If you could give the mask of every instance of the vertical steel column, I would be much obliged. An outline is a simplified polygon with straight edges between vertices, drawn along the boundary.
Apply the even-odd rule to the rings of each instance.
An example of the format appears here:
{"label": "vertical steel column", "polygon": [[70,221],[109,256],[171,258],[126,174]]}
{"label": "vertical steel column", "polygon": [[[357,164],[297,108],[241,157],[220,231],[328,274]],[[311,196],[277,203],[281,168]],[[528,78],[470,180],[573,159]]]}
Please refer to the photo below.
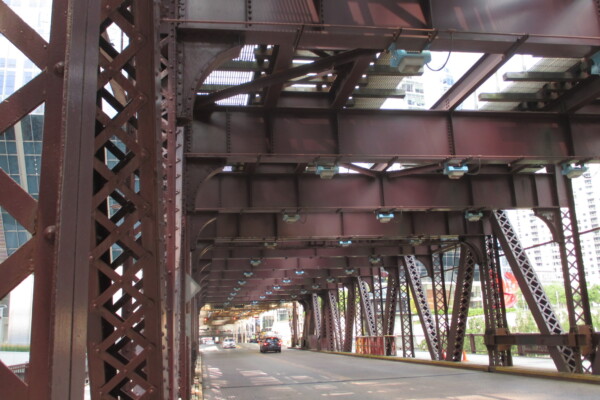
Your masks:
{"label": "vertical steel column", "polygon": [[383,335],[393,335],[395,322],[396,308],[398,300],[398,267],[388,269],[388,276],[387,285],[385,306],[383,322],[384,322]]}
{"label": "vertical steel column", "polygon": [[448,332],[449,328],[448,315],[448,306],[442,257],[440,252],[430,253],[432,268],[432,287],[434,299],[435,320],[436,324],[436,330],[438,333],[438,360],[446,359],[444,355],[448,342]]}
{"label": "vertical steel column", "polygon": [[[388,274],[385,309],[384,320],[384,327],[383,336],[394,336],[395,321],[398,299],[398,267],[388,269]],[[388,355],[392,355],[393,351],[392,347],[393,343],[384,339],[386,345],[385,354]]]}
{"label": "vertical steel column", "polygon": [[315,327],[314,324],[314,315],[313,317],[314,312],[312,302],[307,298],[304,304],[305,313],[304,314],[303,333],[302,337],[301,348],[306,349],[310,349],[310,343],[309,338],[314,332]]}
{"label": "vertical steel column", "polygon": [[375,319],[374,310],[372,299],[369,298],[369,286],[367,282],[360,277],[358,277],[357,280],[363,314],[365,319],[368,336],[376,336],[377,332],[377,328]]}
{"label": "vertical steel column", "polygon": [[440,359],[438,351],[439,345],[438,337],[433,316],[430,311],[424,287],[423,287],[416,258],[413,256],[403,256],[403,262],[405,267],[409,285],[415,300],[415,303],[424,333],[429,352],[432,360]]}
{"label": "vertical steel column", "polygon": [[365,335],[365,331],[364,314],[362,307],[362,303],[360,289],[358,282],[358,277],[354,281],[354,293],[356,309],[355,314],[355,327],[354,331],[355,333],[355,337],[361,336]]}
{"label": "vertical steel column", "polygon": [[[570,329],[570,333],[592,333],[593,329],[582,254],[575,211],[574,201],[572,195],[571,181],[565,177],[570,199],[569,203],[570,207],[557,210],[536,210],[535,215],[539,218],[549,227],[554,240],[558,243],[561,260]],[[590,346],[587,354],[581,354],[580,348],[573,348],[577,364],[574,372],[581,372],[592,373],[591,361],[595,356],[595,347]],[[598,375],[599,371],[593,371]]]}
{"label": "vertical steel column", "polygon": [[314,332],[317,339],[317,344],[320,341],[322,333],[322,318],[321,307],[319,303],[319,297],[317,293],[312,293],[311,298],[312,302],[312,306],[314,325]]}
{"label": "vertical steel column", "polygon": [[[484,261],[479,264],[483,303],[484,312],[486,324],[486,335],[499,335],[508,333],[508,326],[506,318],[506,310],[504,302],[502,283],[502,276],[498,259],[497,243],[494,237],[490,235],[486,235],[483,239],[482,249],[484,254]],[[512,366],[512,361],[510,347],[501,349],[496,346],[488,346],[489,360],[489,366]]]}
{"label": "vertical steel column", "polygon": [[399,290],[399,297],[400,317],[402,337],[402,356],[406,358],[415,358],[414,348],[414,344],[412,326],[412,317],[410,307],[410,296],[407,279],[407,275],[405,269],[400,265],[398,266],[399,272],[398,286]]}
{"label": "vertical steel column", "polygon": [[[546,295],[539,279],[523,248],[519,239],[506,213],[501,210],[493,211],[491,221],[494,232],[500,242],[507,259],[517,280],[540,332],[544,334],[560,334],[564,333],[559,321],[553,310],[550,302]],[[562,372],[575,372],[577,361],[574,353],[569,347],[548,347],[550,354],[558,370]]]}
{"label": "vertical steel column", "polygon": [[33,272],[34,276],[30,363],[25,383],[0,362],[0,396],[12,399],[82,399],[85,376],[85,335],[87,323],[87,289],[89,244],[93,137],[87,133],[93,131],[95,110],[94,99],[97,76],[99,5],[93,2],[53,0],[49,44],[40,36],[5,3],[0,2],[0,30],[5,37],[42,71],[37,76],[0,103],[0,132],[6,131],[40,105],[44,103],[44,126],[39,201],[35,200],[4,172],[0,170],[0,205],[32,235],[31,239],[0,264],[0,298],[4,297]]}
{"label": "vertical steel column", "polygon": [[[170,23],[160,35],[160,42],[161,94],[162,98],[161,113],[162,118],[161,123],[163,166],[165,172],[163,183],[165,189],[163,195],[165,208],[166,268],[167,272],[166,281],[165,300],[167,312],[166,319],[167,324],[168,382],[169,399],[174,399],[178,397],[187,400],[186,385],[182,385],[183,393],[179,394],[177,389],[180,382],[179,357],[185,355],[180,352],[179,318],[182,317],[180,304],[176,297],[177,269],[181,267],[181,206],[181,155],[178,156],[178,149],[182,149],[182,133],[178,131],[176,124],[177,114],[177,78],[176,61],[177,57],[175,24]],[[162,18],[178,18],[178,8],[174,1],[163,1],[160,8]]]}
{"label": "vertical steel column", "polygon": [[461,361],[465,334],[471,297],[472,286],[475,270],[475,256],[472,249],[468,245],[463,245],[456,282],[454,299],[452,307],[452,320],[448,336],[448,344],[446,360],[453,361]]}
{"label": "vertical steel column", "polygon": [[292,317],[292,327],[291,331],[292,335],[292,344],[291,342],[292,347],[297,347],[298,345],[298,315],[297,304],[299,304],[295,301],[293,302]]}
{"label": "vertical steel column", "polygon": [[384,304],[383,287],[382,276],[386,271],[381,267],[377,269],[377,275],[373,275],[373,305],[376,327],[376,335],[383,335],[384,327],[384,317],[385,309]]}
{"label": "vertical steel column", "polygon": [[355,322],[357,313],[356,294],[356,284],[354,279],[349,284],[347,288],[347,293],[345,305],[345,324],[344,341],[342,351],[351,352],[353,347]]}
{"label": "vertical steel column", "polygon": [[338,307],[338,297],[337,288],[332,290],[328,290],[328,298],[329,318],[330,322],[328,328],[329,329],[328,336],[330,335],[329,340],[331,346],[330,350],[334,351],[338,351],[341,349],[341,345],[342,339],[340,325],[340,315]]}
{"label": "vertical steel column", "polygon": [[[101,11],[100,68],[95,141],[93,214],[95,225],[93,240],[90,298],[91,308],[88,339],[90,386],[93,399],[118,398],[133,398],[168,399],[166,361],[166,328],[163,324],[165,279],[163,232],[164,209],[162,205],[162,141],[159,104],[160,76],[157,27],[159,23],[158,10],[154,3],[139,0],[116,2],[103,1]],[[117,48],[109,41],[108,27],[120,30],[125,48]],[[126,318],[120,300],[131,298],[134,312]],[[123,351],[126,347],[135,351]]]}

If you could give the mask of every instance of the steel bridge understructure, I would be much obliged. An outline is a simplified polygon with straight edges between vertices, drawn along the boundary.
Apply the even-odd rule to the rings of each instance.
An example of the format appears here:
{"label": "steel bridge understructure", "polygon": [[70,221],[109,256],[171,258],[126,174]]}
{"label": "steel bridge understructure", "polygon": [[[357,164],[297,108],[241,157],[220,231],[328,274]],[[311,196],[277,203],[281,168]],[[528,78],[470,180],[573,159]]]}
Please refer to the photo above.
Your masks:
{"label": "steel bridge understructure", "polygon": [[[297,301],[304,313],[304,333],[295,339],[305,348],[350,352],[355,338],[393,335],[396,313],[400,313],[401,356],[414,357],[410,298],[414,301],[432,360],[461,361],[474,276],[480,272],[485,313],[485,341],[492,366],[511,366],[511,344],[545,344],[559,372],[600,374],[599,334],[592,322],[571,180],[562,173],[562,165],[600,162],[600,77],[591,73],[593,57],[600,49],[600,17],[597,1],[363,0],[348,2],[317,0],[142,1],[138,0],[53,0],[49,42],[44,39],[7,5],[0,1],[0,32],[42,71],[0,104],[0,133],[44,104],[44,129],[39,197],[33,198],[5,172],[0,170],[0,205],[32,235],[30,240],[1,264],[0,299],[31,274],[35,277],[30,364],[24,381],[0,363],[1,395],[11,399],[81,399],[88,365],[91,399],[190,399],[198,346],[199,310],[206,305],[231,316],[283,301]],[[403,95],[391,87],[378,86],[378,77],[400,80],[398,71],[387,68],[386,51],[393,43],[398,49],[483,53],[480,59],[428,111],[382,110],[368,102]],[[558,85],[549,74],[528,79],[548,79],[547,90],[507,111],[458,111],[460,104],[515,54],[582,60],[561,76],[571,84]],[[560,250],[570,325],[562,326],[505,211],[511,209],[531,209],[547,224]],[[525,335],[508,331],[499,260],[502,253],[507,259],[540,332]],[[461,252],[453,282],[447,282],[443,253]],[[244,81],[212,82],[213,73],[241,72],[250,77]],[[467,175],[451,180],[442,172],[447,165],[467,167]],[[325,179],[314,172],[339,167],[357,172]],[[433,300],[425,298],[423,277],[432,281]],[[395,214],[388,224],[375,219],[378,212]],[[465,212],[481,213],[481,220],[465,220]],[[251,44],[250,61],[238,56]],[[243,99],[237,104],[221,102],[236,96]],[[299,89],[297,83],[310,83],[311,89]],[[117,31],[122,46],[110,38]],[[383,352],[390,354],[392,346],[385,342]]]}

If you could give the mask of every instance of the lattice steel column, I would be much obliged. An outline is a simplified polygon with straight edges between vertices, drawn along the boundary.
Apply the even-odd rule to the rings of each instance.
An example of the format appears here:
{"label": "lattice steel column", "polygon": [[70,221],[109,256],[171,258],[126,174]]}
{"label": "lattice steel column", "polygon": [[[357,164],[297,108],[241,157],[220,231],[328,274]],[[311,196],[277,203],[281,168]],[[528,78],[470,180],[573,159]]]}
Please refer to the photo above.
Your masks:
{"label": "lattice steel column", "polygon": [[396,309],[398,298],[398,267],[388,269],[388,275],[384,316],[384,326],[383,335],[393,335],[394,333]]}
{"label": "lattice steel column", "polygon": [[364,316],[366,324],[367,332],[368,336],[376,336],[377,332],[377,328],[375,318],[375,314],[373,305],[372,300],[369,295],[369,286],[367,282],[360,277],[357,278],[359,292],[360,294],[361,306]]}
{"label": "lattice steel column", "polygon": [[432,360],[437,360],[439,357],[438,349],[439,345],[437,332],[434,319],[430,311],[424,287],[423,287],[416,258],[413,256],[404,256],[403,260],[406,270],[409,285],[412,291],[414,297],[417,310],[425,336],[429,352]]}
{"label": "lattice steel column", "polygon": [[[519,239],[514,230],[506,213],[500,209],[494,212],[491,220],[494,231],[503,248],[506,257],[513,271],[538,327],[542,334],[560,334],[564,333],[559,321],[553,310],[550,302],[546,295],[539,279],[523,248]],[[567,347],[548,347],[550,354],[558,370],[562,372],[575,372],[578,361],[572,350]]]}
{"label": "lattice steel column", "polygon": [[292,337],[292,347],[294,347],[298,346],[298,315],[297,304],[299,304],[295,301],[293,302],[292,317],[292,325],[291,329]]}
{"label": "lattice steel column", "polygon": [[352,351],[354,336],[354,329],[357,312],[356,295],[356,284],[353,279],[348,285],[347,289],[347,293],[345,305],[345,318],[344,341],[342,351],[348,352]]}
{"label": "lattice steel column", "polygon": [[[384,327],[383,336],[394,336],[395,320],[398,301],[398,267],[388,269],[388,274],[384,320]],[[393,351],[393,344],[390,340],[385,340],[386,347],[385,352],[386,355],[392,355]]]}
{"label": "lattice steel column", "polygon": [[338,307],[338,302],[337,289],[332,290],[328,290],[328,305],[330,316],[330,320],[331,322],[329,327],[330,331],[327,334],[333,336],[329,339],[331,346],[332,344],[331,350],[338,351],[340,350],[342,341],[340,325],[340,315]]}
{"label": "lattice steel column", "polygon": [[[573,205],[572,212],[570,208],[562,208],[558,210],[536,210],[535,214],[548,226],[559,247],[562,267],[567,307],[569,318],[570,332],[574,333],[585,332],[593,332],[592,323],[583,259],[576,220]],[[592,373],[590,359],[594,357],[594,351],[582,356],[579,348],[573,348],[578,363],[575,368],[576,372],[583,372]],[[570,185],[570,180],[566,183]]]}
{"label": "lattice steel column", "polygon": [[452,321],[450,327],[448,338],[448,344],[446,360],[453,361],[461,361],[464,342],[466,332],[468,315],[471,297],[472,286],[475,270],[475,256],[473,252],[468,246],[464,245],[461,251],[461,255],[456,282],[454,299],[452,307]]}
{"label": "lattice steel column", "polygon": [[436,328],[438,335],[438,360],[441,360],[445,358],[443,354],[446,350],[448,342],[448,332],[449,328],[448,315],[448,306],[442,257],[440,253],[436,252],[437,253],[431,253],[432,271],[432,287],[434,299],[434,304]]}
{"label": "lattice steel column", "polygon": [[376,327],[376,335],[382,335],[384,330],[384,311],[385,313],[383,290],[383,281],[382,276],[384,272],[384,268],[379,268],[377,275],[373,276],[373,307],[375,319]]}
{"label": "lattice steel column", "polygon": [[402,345],[402,357],[415,358],[414,348],[414,344],[412,326],[412,317],[410,307],[410,297],[407,276],[405,269],[399,266],[399,278],[398,282],[399,294],[399,300],[401,329],[402,335],[401,339]]}
{"label": "lattice steel column", "polygon": [[[502,276],[498,259],[497,243],[494,237],[487,234],[483,240],[483,248],[485,256],[485,261],[480,263],[480,275],[483,301],[486,325],[486,335],[503,334],[508,333],[508,326],[506,318],[506,311],[504,301],[502,283]],[[490,366],[512,366],[512,359],[510,348],[500,350],[489,345],[488,349]]]}
{"label": "lattice steel column", "polygon": [[314,326],[314,331],[317,338],[319,340],[321,339],[322,331],[322,317],[321,308],[319,302],[319,298],[318,294],[314,293],[311,295]]}
{"label": "lattice steel column", "polygon": [[[103,2],[102,11],[100,67],[94,167],[94,194],[93,201],[95,229],[90,291],[91,312],[88,350],[91,394],[93,399],[108,398],[136,398],[163,399],[168,398],[164,355],[166,333],[162,324],[162,316],[164,304],[161,300],[165,268],[164,257],[163,231],[159,221],[164,219],[162,200],[162,140],[159,108],[156,100],[160,98],[158,40],[156,28],[159,24],[158,12],[153,3],[140,0]],[[107,39],[107,28],[120,30],[125,48],[117,48]],[[133,313],[125,319],[122,304],[130,300],[134,304]],[[130,265],[126,270],[121,266]]]}

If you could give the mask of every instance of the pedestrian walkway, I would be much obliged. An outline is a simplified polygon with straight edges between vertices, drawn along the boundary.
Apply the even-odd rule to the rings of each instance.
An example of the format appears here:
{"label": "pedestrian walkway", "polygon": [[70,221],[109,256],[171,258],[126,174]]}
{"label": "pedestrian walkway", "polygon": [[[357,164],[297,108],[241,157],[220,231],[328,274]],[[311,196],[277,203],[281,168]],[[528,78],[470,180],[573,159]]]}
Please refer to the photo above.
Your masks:
{"label": "pedestrian walkway", "polygon": [[[551,358],[539,357],[533,357],[513,356],[513,366],[518,367],[533,368],[547,370],[556,371],[555,364]],[[485,365],[485,366],[489,365],[489,359],[487,354],[474,354],[466,353],[467,361],[461,361],[470,364]],[[429,352],[421,351],[415,351],[415,358],[427,360],[431,360]]]}

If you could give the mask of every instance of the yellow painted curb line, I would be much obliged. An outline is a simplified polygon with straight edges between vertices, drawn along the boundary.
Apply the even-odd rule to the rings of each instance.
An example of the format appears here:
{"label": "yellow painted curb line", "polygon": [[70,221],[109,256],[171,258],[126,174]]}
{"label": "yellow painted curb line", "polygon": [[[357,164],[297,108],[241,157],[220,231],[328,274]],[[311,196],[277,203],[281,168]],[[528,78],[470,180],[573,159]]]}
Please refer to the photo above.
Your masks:
{"label": "yellow painted curb line", "polygon": [[500,366],[496,367],[491,367],[491,372],[495,372],[523,376],[536,377],[548,379],[568,381],[574,382],[600,385],[600,376],[596,375],[580,374],[533,369],[520,367],[507,367]]}
{"label": "yellow painted curb line", "polygon": [[596,384],[600,385],[600,376],[596,375],[580,374],[568,373],[518,367],[491,367],[486,365],[476,364],[466,364],[461,362],[457,362],[430,360],[374,355],[370,355],[342,352],[338,352],[311,350],[317,352],[340,355],[384,360],[388,361],[410,363],[471,370],[485,372],[492,372],[547,379],[559,380],[575,382],[579,383]]}

